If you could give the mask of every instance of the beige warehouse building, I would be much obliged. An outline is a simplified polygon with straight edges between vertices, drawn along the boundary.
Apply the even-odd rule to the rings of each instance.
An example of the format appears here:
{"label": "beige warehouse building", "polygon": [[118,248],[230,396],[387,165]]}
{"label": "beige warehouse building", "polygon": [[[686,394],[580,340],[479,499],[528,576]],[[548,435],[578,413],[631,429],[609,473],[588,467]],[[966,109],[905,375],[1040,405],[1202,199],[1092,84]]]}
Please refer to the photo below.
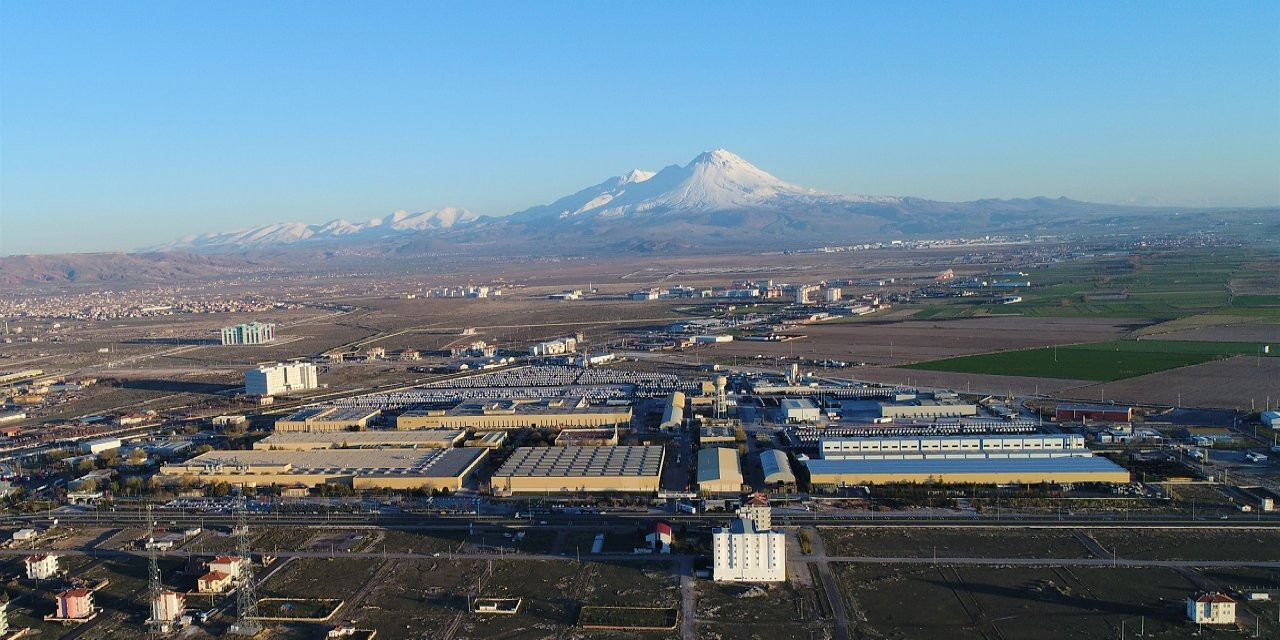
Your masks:
{"label": "beige warehouse building", "polygon": [[164,479],[173,481],[189,476],[201,484],[224,482],[243,486],[347,484],[356,488],[423,489],[460,489],[488,453],[487,449],[473,448],[426,449],[351,449],[300,451],[211,451],[181,463],[163,465],[160,471]]}
{"label": "beige warehouse building", "polygon": [[380,414],[380,410],[354,407],[307,407],[276,421],[275,432],[322,432],[345,431],[367,428]]}
{"label": "beige warehouse building", "polygon": [[697,484],[699,492],[716,493],[741,493],[744,480],[741,470],[740,460],[736,448],[717,447],[698,450],[697,465]]}
{"label": "beige warehouse building", "polygon": [[540,399],[480,399],[464,401],[451,409],[411,409],[397,418],[397,429],[425,429],[438,428],[475,430],[488,429],[627,426],[632,417],[631,405],[611,406],[592,406],[583,398],[545,398]]}
{"label": "beige warehouse building", "polygon": [[388,447],[401,448],[450,448],[465,440],[466,432],[462,430],[430,429],[409,431],[393,430],[365,431],[351,432],[343,431],[309,432],[276,432],[254,443],[254,450],[291,450],[300,451],[326,449],[350,449]]}
{"label": "beige warehouse building", "polygon": [[491,483],[493,492],[504,495],[519,493],[550,493],[615,492],[652,493],[659,489],[665,453],[665,448],[658,446],[565,446],[561,447],[526,447],[517,449],[494,475]]}

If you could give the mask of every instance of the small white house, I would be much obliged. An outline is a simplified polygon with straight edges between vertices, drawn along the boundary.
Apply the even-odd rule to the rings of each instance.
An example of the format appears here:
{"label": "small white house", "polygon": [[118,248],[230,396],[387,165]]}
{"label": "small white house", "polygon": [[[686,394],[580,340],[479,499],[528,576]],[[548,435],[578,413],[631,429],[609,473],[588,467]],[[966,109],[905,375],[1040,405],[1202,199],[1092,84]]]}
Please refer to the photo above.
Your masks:
{"label": "small white house", "polygon": [[1190,620],[1198,624],[1225,625],[1234,624],[1236,619],[1236,601],[1222,593],[1205,593],[1193,598],[1187,598],[1187,615]]}
{"label": "small white house", "polygon": [[671,524],[664,522],[655,522],[649,526],[645,540],[650,549],[659,553],[669,553],[673,539],[673,534]]}
{"label": "small white house", "polygon": [[36,530],[28,528],[16,530],[12,535],[12,541],[19,542],[31,541],[37,538],[39,534]]}

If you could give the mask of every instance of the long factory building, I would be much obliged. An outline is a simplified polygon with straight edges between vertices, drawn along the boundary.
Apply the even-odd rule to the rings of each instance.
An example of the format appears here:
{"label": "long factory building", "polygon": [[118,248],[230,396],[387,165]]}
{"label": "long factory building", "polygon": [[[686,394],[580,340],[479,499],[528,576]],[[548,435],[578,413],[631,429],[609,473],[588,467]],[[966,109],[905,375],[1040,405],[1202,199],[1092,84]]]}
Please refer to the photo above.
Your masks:
{"label": "long factory building", "polygon": [[813,485],[833,485],[936,482],[943,483],[1014,484],[1100,482],[1128,483],[1130,479],[1129,471],[1105,458],[1095,456],[1085,445],[1081,435],[1048,435],[996,436],[979,437],[949,436],[923,438],[841,438],[823,439],[820,448],[821,458],[806,461]]}
{"label": "long factory building", "polygon": [[467,399],[451,409],[410,409],[396,419],[397,429],[499,429],[565,427],[601,427],[626,426],[632,418],[631,405],[591,405],[582,397],[518,399]]}
{"label": "long factory building", "polygon": [[407,431],[395,430],[361,431],[356,432],[338,431],[312,432],[277,432],[255,442],[253,446],[254,450],[291,450],[300,451],[330,449],[350,449],[387,447],[402,448],[448,448],[460,444],[465,438],[466,432],[459,429],[425,429]]}
{"label": "long factory building", "polygon": [[516,450],[492,477],[491,485],[494,492],[501,495],[520,493],[564,493],[605,492],[655,493],[659,488],[666,449],[660,446],[563,446],[559,447],[523,447]]}
{"label": "long factory building", "polygon": [[380,410],[355,407],[342,407],[328,406],[326,407],[309,407],[301,409],[276,421],[274,428],[276,432],[326,432],[345,431],[365,428],[380,415]]}
{"label": "long factory building", "polygon": [[356,488],[414,489],[418,488],[459,490],[489,452],[483,448],[414,449],[399,448],[297,451],[261,450],[210,451],[185,462],[162,465],[161,474],[167,479],[176,480],[188,475],[201,483],[226,482],[234,485],[259,486],[276,484],[284,486],[318,486],[322,484],[346,484]]}

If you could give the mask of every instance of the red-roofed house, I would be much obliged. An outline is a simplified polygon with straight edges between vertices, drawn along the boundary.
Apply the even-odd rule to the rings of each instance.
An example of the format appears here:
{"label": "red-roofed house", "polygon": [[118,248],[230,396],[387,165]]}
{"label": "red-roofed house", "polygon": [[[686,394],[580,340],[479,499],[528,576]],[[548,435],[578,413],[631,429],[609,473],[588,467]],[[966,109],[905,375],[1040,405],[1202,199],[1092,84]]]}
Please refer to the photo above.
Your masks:
{"label": "red-roofed house", "polygon": [[222,571],[211,571],[198,578],[197,583],[197,590],[201,593],[223,593],[229,590],[232,585],[232,575]]}
{"label": "red-roofed house", "polygon": [[662,521],[656,521],[649,526],[645,538],[646,542],[650,548],[660,553],[670,553],[670,547],[673,541],[673,532],[670,524]]}
{"label": "red-roofed house", "polygon": [[1187,598],[1187,614],[1190,620],[1199,624],[1235,624],[1236,614],[1236,601],[1221,593],[1203,593],[1195,598]]}
{"label": "red-roofed house", "polygon": [[239,576],[242,559],[237,556],[229,556],[223,555],[215,558],[208,563],[208,568],[211,572],[216,571],[226,573],[230,575],[234,578]]}
{"label": "red-roofed house", "polygon": [[53,554],[39,554],[25,557],[25,565],[27,578],[33,580],[43,580],[52,578],[58,573],[58,557]]}

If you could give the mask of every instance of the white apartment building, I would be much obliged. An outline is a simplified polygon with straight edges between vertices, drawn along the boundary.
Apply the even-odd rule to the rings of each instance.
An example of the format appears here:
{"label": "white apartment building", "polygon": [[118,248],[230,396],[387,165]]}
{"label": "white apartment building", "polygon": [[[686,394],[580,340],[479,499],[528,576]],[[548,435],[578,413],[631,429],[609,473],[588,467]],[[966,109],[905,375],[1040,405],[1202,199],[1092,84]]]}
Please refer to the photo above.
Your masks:
{"label": "white apartment building", "polygon": [[50,554],[35,555],[27,556],[25,560],[25,565],[27,578],[33,580],[46,580],[56,576],[58,569],[58,556]]}
{"label": "white apartment building", "polygon": [[273,396],[317,388],[317,366],[309,363],[279,363],[245,371],[245,386],[247,394],[258,396]]}
{"label": "white apartment building", "polygon": [[713,580],[720,582],[780,582],[786,580],[785,565],[786,552],[785,533],[770,530],[770,508],[766,506],[747,506],[737,512],[739,517],[727,527],[713,529]]}

